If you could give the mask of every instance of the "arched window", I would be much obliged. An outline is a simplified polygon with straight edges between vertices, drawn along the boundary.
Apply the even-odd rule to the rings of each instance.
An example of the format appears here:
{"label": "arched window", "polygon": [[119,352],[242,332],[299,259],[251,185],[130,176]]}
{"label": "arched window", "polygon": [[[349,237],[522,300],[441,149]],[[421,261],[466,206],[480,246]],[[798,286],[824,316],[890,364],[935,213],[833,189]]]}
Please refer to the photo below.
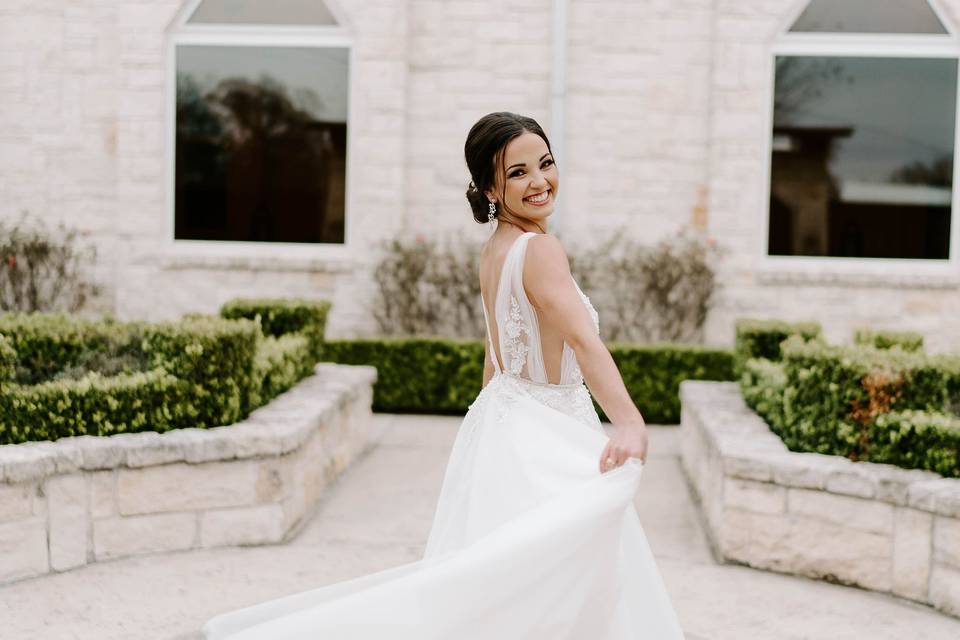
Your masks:
{"label": "arched window", "polygon": [[767,254],[771,256],[804,256],[861,258],[889,258],[944,261],[955,257],[954,173],[957,126],[958,44],[938,12],[927,0],[815,0],[800,6],[774,47],[772,113],[767,224]]}
{"label": "arched window", "polygon": [[170,204],[174,240],[262,243],[345,243],[348,103],[351,42],[333,8],[321,0],[193,0],[182,12],[171,39],[171,157]]}

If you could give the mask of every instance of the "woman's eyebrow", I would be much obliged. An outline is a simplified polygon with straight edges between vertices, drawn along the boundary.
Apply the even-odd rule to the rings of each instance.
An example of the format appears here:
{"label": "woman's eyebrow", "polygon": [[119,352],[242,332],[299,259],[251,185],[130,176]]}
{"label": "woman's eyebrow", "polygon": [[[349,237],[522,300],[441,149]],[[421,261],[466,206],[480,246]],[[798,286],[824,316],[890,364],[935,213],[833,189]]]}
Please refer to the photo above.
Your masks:
{"label": "woman's eyebrow", "polygon": [[[521,163],[517,164],[514,164],[507,168],[507,171],[515,167],[520,167],[525,166],[525,163]],[[550,152],[546,152],[540,159],[541,162],[548,156],[550,155]]]}

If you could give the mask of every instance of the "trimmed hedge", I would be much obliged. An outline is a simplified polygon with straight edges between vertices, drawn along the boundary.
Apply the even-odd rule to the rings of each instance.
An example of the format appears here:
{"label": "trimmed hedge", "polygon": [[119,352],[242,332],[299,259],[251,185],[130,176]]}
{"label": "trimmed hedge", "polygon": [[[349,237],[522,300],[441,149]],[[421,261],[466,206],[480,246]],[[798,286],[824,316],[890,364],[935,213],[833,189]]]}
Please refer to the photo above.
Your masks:
{"label": "trimmed hedge", "polygon": [[34,385],[21,385],[10,383],[0,385],[0,443],[6,444],[40,440],[55,440],[62,437],[82,435],[110,435],[121,432],[144,431],[162,431],[183,426],[183,409],[186,405],[188,388],[181,380],[161,369],[153,371],[105,377],[92,373],[82,379],[52,381]]}
{"label": "trimmed hedge", "polygon": [[735,322],[735,342],[734,351],[736,356],[738,367],[742,367],[750,358],[763,358],[776,363],[782,359],[781,344],[784,340],[793,335],[799,335],[806,340],[820,338],[822,329],[818,322],[796,322],[792,323],[778,320],[740,319]]}
{"label": "trimmed hedge", "polygon": [[[459,340],[436,338],[380,338],[376,339],[336,340],[325,342],[323,359],[339,363],[374,365],[378,371],[378,379],[375,385],[373,405],[375,411],[463,414],[481,389],[483,371],[484,345],[480,340]],[[648,422],[675,423],[679,421],[679,383],[686,379],[734,380],[733,355],[729,350],[683,345],[641,345],[611,344],[609,348],[630,394]],[[602,408],[596,407],[603,418]]]}
{"label": "trimmed hedge", "polygon": [[778,363],[762,358],[755,358],[746,361],[742,369],[740,380],[741,387],[746,404],[750,407],[768,423],[772,431],[783,437],[784,425],[783,404],[785,391],[787,384],[787,377],[782,363]]}
{"label": "trimmed hedge", "polygon": [[58,373],[81,364],[83,359],[90,359],[127,346],[136,351],[138,344],[130,344],[133,340],[131,335],[134,325],[121,323],[109,318],[98,321],[82,319],[63,314],[51,313],[7,313],[0,316],[0,333],[7,338],[17,355],[15,374],[16,381],[23,384],[32,384],[50,380]]}
{"label": "trimmed hedge", "polygon": [[870,459],[895,464],[902,467],[928,469],[947,477],[960,477],[960,418],[954,415],[907,410],[880,415],[872,426],[870,433],[872,446]]}
{"label": "trimmed hedge", "polygon": [[[731,381],[736,379],[734,354],[728,349],[678,344],[664,344],[642,345],[619,343],[610,343],[608,348],[622,376],[628,391],[647,422],[658,424],[677,424],[680,419],[679,387],[683,380],[704,380]],[[603,420],[609,419],[598,405],[598,412]]]}
{"label": "trimmed hedge", "polygon": [[312,353],[319,360],[324,338],[327,316],[332,304],[325,300],[281,299],[252,299],[238,298],[227,302],[221,307],[220,316],[230,319],[239,319],[243,318],[253,320],[259,316],[264,335],[278,337],[294,333],[301,333],[307,335]]}
{"label": "trimmed hedge", "polygon": [[311,373],[316,359],[309,334],[263,338],[259,322],[245,319],[231,320],[215,316],[192,316],[179,321],[154,324],[137,322],[119,323],[111,319],[93,322],[59,314],[8,314],[0,317],[0,442],[52,439],[78,434],[105,435],[127,431],[219,426],[234,423]]}
{"label": "trimmed hedge", "polygon": [[[254,384],[250,400],[251,409],[261,406],[276,396],[292,387],[300,380],[312,373],[315,362],[308,337],[300,334],[292,334],[279,337],[267,336],[258,347],[254,363]],[[256,383],[257,379],[261,381],[258,387]]]}
{"label": "trimmed hedge", "polygon": [[[746,362],[741,380],[745,401],[765,419],[791,450],[807,451],[932,470],[947,476],[960,476],[960,460],[957,456],[957,433],[953,426],[954,418],[946,415],[951,405],[951,387],[957,384],[957,360],[953,357],[932,357],[919,352],[907,352],[898,347],[880,349],[870,346],[836,346],[817,341],[806,342],[797,335],[782,343],[783,365],[756,360]],[[777,397],[783,398],[777,407]]]}
{"label": "trimmed hedge", "polygon": [[888,349],[897,346],[906,351],[923,351],[924,336],[920,333],[908,331],[881,331],[862,328],[856,330],[854,334],[854,344],[872,346],[879,349]]}

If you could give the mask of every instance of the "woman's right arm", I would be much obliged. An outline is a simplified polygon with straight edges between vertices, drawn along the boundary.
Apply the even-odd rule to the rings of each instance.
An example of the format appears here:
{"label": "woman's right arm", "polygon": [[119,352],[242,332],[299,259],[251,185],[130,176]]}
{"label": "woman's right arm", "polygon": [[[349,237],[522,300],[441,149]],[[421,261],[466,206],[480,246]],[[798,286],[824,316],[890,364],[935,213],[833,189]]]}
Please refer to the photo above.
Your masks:
{"label": "woman's right arm", "polygon": [[623,445],[626,449],[614,452],[618,465],[628,457],[635,457],[646,460],[646,435],[643,417],[631,399],[611,354],[597,334],[592,319],[573,283],[566,254],[558,238],[548,234],[541,234],[529,239],[524,267],[524,287],[542,322],[557,327],[566,342],[573,350],[585,381],[590,391],[618,431],[614,440],[617,447]]}

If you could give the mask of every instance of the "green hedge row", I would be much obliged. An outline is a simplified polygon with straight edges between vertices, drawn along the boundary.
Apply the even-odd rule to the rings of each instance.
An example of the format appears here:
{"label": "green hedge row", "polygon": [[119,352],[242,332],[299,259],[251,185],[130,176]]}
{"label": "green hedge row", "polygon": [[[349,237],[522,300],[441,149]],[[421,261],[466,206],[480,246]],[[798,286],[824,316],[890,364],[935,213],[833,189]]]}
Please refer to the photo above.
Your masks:
{"label": "green hedge row", "polygon": [[873,346],[879,349],[889,349],[897,346],[906,351],[922,351],[924,340],[922,333],[907,331],[882,331],[863,328],[856,330],[854,334],[854,344]]}
{"label": "green hedge row", "polygon": [[956,403],[955,393],[960,386],[960,366],[954,356],[931,356],[898,348],[880,349],[873,346],[837,346],[793,336],[782,344],[783,363],[778,364],[765,360],[750,360],[745,364],[740,380],[746,402],[765,419],[791,450],[808,451],[933,470],[947,476],[960,476],[960,439],[948,413]]}
{"label": "green hedge row", "polygon": [[[322,335],[329,303],[307,303],[303,301],[278,301],[272,312],[269,301],[258,301],[254,319],[193,316],[178,321],[153,324],[138,322],[123,323],[110,319],[86,320],[59,314],[0,314],[0,443],[50,439],[80,434],[107,435],[117,432],[195,427],[204,428],[234,423],[311,373],[322,344]],[[293,334],[263,337],[260,321],[264,317],[271,319],[271,331],[279,332],[289,327]],[[236,301],[230,313],[249,308],[248,301]]]}
{"label": "green hedge row", "polygon": [[807,341],[821,336],[821,327],[819,323],[813,322],[788,322],[777,320],[749,319],[740,319],[735,324],[735,343],[734,350],[738,368],[742,368],[748,359],[761,358],[776,362],[782,359],[780,344],[791,335],[800,335]]}
{"label": "green hedge row", "polygon": [[249,299],[239,298],[230,301],[223,305],[220,312],[221,317],[232,319],[239,319],[243,318],[253,320],[259,317],[264,335],[278,338],[289,334],[298,333],[305,335],[308,339],[310,348],[315,357],[319,359],[324,339],[326,323],[331,303],[325,300],[283,299]]}
{"label": "green hedge row", "polygon": [[[326,341],[322,359],[338,363],[374,365],[378,371],[373,403],[375,411],[463,414],[480,391],[483,371],[484,346],[482,341],[423,338],[379,338]],[[640,345],[610,344],[609,348],[632,398],[649,423],[675,423],[679,421],[680,407],[678,394],[680,381],[687,379],[734,380],[733,354],[728,350],[684,345]],[[601,407],[596,407],[604,418]]]}

